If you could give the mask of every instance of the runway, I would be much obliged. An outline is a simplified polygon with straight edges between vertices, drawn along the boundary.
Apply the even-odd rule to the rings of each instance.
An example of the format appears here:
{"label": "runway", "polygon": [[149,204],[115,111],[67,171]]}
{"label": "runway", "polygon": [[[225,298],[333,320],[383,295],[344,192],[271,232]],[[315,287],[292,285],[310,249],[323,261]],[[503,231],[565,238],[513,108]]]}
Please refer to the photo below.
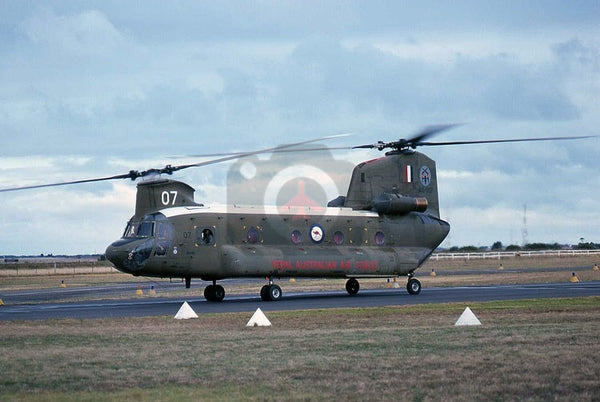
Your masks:
{"label": "runway", "polygon": [[[187,301],[199,315],[205,313],[253,312],[259,307],[264,311],[282,311],[306,309],[317,309],[412,305],[419,304],[465,302],[480,302],[502,300],[514,300],[534,298],[554,298],[600,296],[600,281],[593,282],[484,286],[438,287],[423,288],[419,295],[411,296],[403,288],[393,289],[361,290],[356,296],[350,296],[344,291],[286,293],[279,302],[263,302],[258,295],[228,295],[224,301],[219,303],[207,302],[202,298],[196,297],[189,299],[179,298],[132,298],[128,299],[57,303],[51,302],[32,304],[6,302],[0,309],[0,321],[15,320],[35,320],[68,318],[85,319],[119,317],[174,316],[183,302]],[[30,292],[45,294],[42,290]]]}

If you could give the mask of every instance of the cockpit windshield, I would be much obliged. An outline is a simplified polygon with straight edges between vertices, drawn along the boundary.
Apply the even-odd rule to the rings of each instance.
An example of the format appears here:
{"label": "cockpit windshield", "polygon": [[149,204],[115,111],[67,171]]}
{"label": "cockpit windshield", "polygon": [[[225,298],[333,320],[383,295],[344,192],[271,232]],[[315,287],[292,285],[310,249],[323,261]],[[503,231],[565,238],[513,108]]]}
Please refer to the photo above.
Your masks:
{"label": "cockpit windshield", "polygon": [[154,232],[155,222],[153,221],[144,221],[140,223],[140,224],[137,231],[137,237],[152,237],[154,236]]}
{"label": "cockpit windshield", "polygon": [[127,225],[123,235],[123,238],[135,238],[137,233],[137,228],[139,224],[140,223],[136,223],[130,222]]}
{"label": "cockpit windshield", "polygon": [[125,230],[122,238],[145,238],[154,237],[157,225],[157,221],[162,221],[166,220],[165,216],[159,213],[144,216],[143,220],[136,222],[132,221],[128,222]]}

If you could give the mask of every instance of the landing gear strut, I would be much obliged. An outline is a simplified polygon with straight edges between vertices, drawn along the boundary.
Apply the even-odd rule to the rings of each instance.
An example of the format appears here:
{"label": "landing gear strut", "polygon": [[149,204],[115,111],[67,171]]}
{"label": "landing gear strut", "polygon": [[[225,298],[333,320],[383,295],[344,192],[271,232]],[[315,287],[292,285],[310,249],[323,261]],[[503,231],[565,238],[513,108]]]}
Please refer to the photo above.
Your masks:
{"label": "landing gear strut", "polygon": [[260,294],[262,301],[277,301],[281,299],[282,295],[282,291],[279,286],[274,284],[271,278],[268,278],[270,284],[264,285],[261,289]]}
{"label": "landing gear strut", "polygon": [[225,292],[224,288],[220,285],[217,285],[215,280],[213,280],[213,284],[206,287],[204,291],[204,296],[207,301],[218,302],[219,302],[223,300],[225,296]]}
{"label": "landing gear strut", "polygon": [[354,278],[350,278],[346,283],[346,289],[349,295],[356,295],[358,292],[360,288],[359,282]]}
{"label": "landing gear strut", "polygon": [[410,276],[407,285],[407,290],[409,294],[414,295],[419,294],[421,290],[421,285],[420,281],[415,278],[411,277]]}
{"label": "landing gear strut", "polygon": [[191,286],[191,276],[186,276],[185,279],[185,285],[186,289],[189,289]]}

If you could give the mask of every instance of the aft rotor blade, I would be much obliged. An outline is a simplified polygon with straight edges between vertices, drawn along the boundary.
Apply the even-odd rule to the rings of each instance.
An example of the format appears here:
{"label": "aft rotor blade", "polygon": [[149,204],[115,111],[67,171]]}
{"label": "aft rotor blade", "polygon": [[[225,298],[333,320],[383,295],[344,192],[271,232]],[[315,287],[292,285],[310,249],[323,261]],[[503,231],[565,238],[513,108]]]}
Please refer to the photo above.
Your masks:
{"label": "aft rotor blade", "polygon": [[349,149],[352,147],[326,147],[312,148],[286,149],[290,148],[316,142],[330,139],[346,137],[353,135],[352,133],[345,133],[341,134],[333,135],[296,143],[279,145],[279,146],[272,148],[249,152],[242,152],[244,151],[236,152],[217,153],[201,154],[196,154],[181,156],[174,156],[171,158],[193,158],[216,157],[228,157],[233,156],[238,157],[242,157],[265,153],[299,152],[317,151],[331,149]]}
{"label": "aft rotor blade", "polygon": [[[288,149],[281,149],[264,152],[265,153],[285,153],[306,152],[310,152],[332,150],[347,150],[355,148],[351,147],[345,146],[347,147],[320,147],[310,148]],[[243,157],[248,156],[246,152],[234,152],[230,153],[223,153],[205,154],[191,155],[185,157],[187,158],[215,157],[218,156],[232,156]],[[176,156],[176,158],[183,158],[180,156]]]}
{"label": "aft rotor blade", "polygon": [[[280,152],[284,152],[285,149],[330,139],[348,136],[351,134],[340,134],[338,135],[328,136],[310,140],[295,143],[285,144],[270,148],[268,148],[256,151],[246,152],[241,152],[230,154],[224,154],[227,155],[220,158],[195,163],[170,167],[172,172],[192,167],[199,167],[223,162],[264,153]],[[304,151],[301,149],[299,150],[287,150],[290,151]],[[326,149],[333,149],[331,148],[323,148]],[[312,150],[318,150],[317,148]]]}
{"label": "aft rotor blade", "polygon": [[377,143],[354,146],[355,149],[371,149],[375,148],[379,150],[390,148],[394,149],[415,148],[421,145],[423,140],[427,138],[460,125],[462,123],[454,123],[450,124],[444,124],[427,126],[408,139],[401,139],[397,141],[388,142],[378,141]]}
{"label": "aft rotor blade", "polygon": [[404,141],[408,144],[421,145],[422,143],[421,141],[427,138],[435,135],[439,133],[453,128],[462,125],[461,123],[454,123],[450,124],[446,124],[434,125],[426,126],[411,138]]}
{"label": "aft rotor blade", "polygon": [[501,143],[524,142],[543,141],[566,140],[584,139],[598,137],[596,136],[572,136],[570,137],[552,137],[530,138],[506,139],[485,140],[463,141],[436,142],[422,142],[418,144],[421,146],[435,146],[458,145],[478,144],[493,143]]}

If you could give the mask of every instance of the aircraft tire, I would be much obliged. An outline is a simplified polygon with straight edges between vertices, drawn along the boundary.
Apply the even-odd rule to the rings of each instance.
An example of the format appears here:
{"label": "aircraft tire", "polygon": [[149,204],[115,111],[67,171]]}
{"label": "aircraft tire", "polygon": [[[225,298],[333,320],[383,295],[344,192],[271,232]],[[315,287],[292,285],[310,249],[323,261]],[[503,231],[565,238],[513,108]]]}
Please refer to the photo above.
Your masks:
{"label": "aircraft tire", "polygon": [[420,293],[421,289],[421,285],[420,281],[414,278],[410,278],[407,284],[407,289],[408,293],[412,295],[416,295]]}
{"label": "aircraft tire", "polygon": [[225,296],[225,292],[224,288],[220,285],[215,285],[213,291],[213,295],[214,299],[213,301],[219,302],[223,301],[223,300]]}
{"label": "aircraft tire", "polygon": [[269,285],[265,285],[261,288],[260,292],[261,300],[264,301],[270,301],[269,294]]}
{"label": "aircraft tire", "polygon": [[204,296],[207,301],[213,301],[213,289],[214,285],[209,285],[205,287],[204,292]]}
{"label": "aircraft tire", "polygon": [[268,295],[270,300],[272,301],[276,301],[280,300],[282,296],[282,292],[280,287],[277,285],[269,285],[268,288]]}
{"label": "aircraft tire", "polygon": [[359,281],[354,278],[350,278],[346,283],[346,291],[347,291],[349,295],[356,295],[358,292],[360,288]]}
{"label": "aircraft tire", "polygon": [[225,292],[224,288],[220,285],[209,285],[205,288],[204,292],[204,296],[207,301],[215,302],[219,302],[223,300],[225,296]]}

